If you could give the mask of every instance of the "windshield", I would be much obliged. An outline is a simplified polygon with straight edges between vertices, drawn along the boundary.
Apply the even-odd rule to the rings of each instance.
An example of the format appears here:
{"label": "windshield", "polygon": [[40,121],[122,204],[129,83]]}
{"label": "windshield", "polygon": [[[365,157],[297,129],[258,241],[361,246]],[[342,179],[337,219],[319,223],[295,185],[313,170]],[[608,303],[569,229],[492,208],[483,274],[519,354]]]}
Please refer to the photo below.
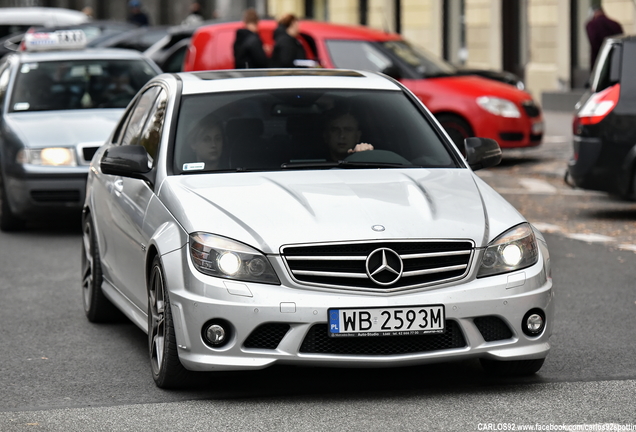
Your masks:
{"label": "windshield", "polygon": [[66,61],[55,61],[22,63],[17,75],[10,105],[10,112],[61,110],[104,108],[125,108],[136,93],[156,73],[144,60],[70,60]]}
{"label": "windshield", "polygon": [[354,168],[458,167],[449,149],[423,114],[406,95],[398,91],[311,90],[278,90],[220,93],[185,96],[181,104],[175,141],[174,168],[175,173],[193,173],[209,171],[231,171]]}
{"label": "windshield", "polygon": [[420,48],[415,47],[404,41],[388,41],[381,44],[407,64],[415,69],[419,75],[426,77],[445,75],[452,75],[456,73],[455,68],[451,65]]}

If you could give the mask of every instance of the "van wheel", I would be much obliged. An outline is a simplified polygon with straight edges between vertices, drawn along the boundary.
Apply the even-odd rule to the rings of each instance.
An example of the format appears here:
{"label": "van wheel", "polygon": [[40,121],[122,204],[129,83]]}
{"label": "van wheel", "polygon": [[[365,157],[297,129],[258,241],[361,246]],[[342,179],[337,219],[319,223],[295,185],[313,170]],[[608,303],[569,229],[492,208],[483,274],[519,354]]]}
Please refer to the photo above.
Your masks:
{"label": "van wheel", "polygon": [[7,232],[12,231],[16,231],[24,228],[25,224],[24,220],[21,219],[14,215],[10,208],[8,201],[4,183],[0,174],[0,230]]}
{"label": "van wheel", "polygon": [[464,141],[466,138],[474,136],[472,129],[468,123],[465,120],[458,116],[450,114],[442,114],[436,117],[442,127],[443,127],[462,154],[465,154]]}
{"label": "van wheel", "polygon": [[545,359],[520,360],[508,361],[503,361],[487,359],[480,359],[481,366],[489,375],[498,376],[525,376],[534,374],[540,370],[545,360]]}

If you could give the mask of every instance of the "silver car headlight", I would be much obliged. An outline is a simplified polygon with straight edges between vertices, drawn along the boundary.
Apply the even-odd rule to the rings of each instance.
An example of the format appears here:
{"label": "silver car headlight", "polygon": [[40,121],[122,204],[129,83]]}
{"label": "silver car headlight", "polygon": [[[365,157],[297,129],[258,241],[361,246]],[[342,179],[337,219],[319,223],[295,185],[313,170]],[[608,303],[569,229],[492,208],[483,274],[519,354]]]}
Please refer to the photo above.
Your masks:
{"label": "silver car headlight", "polygon": [[538,247],[536,239],[531,226],[526,222],[511,229],[495,239],[487,246],[483,255],[480,268],[477,277],[481,277],[514,271],[534,265],[538,259]]}
{"label": "silver car headlight", "polygon": [[481,96],[476,99],[476,101],[479,106],[492,114],[508,118],[520,118],[521,114],[517,106],[511,101],[501,98],[489,96]]}
{"label": "silver car headlight", "polygon": [[273,284],[281,284],[267,258],[260,252],[242,243],[237,242],[230,239],[202,232],[190,233],[189,251],[195,268],[202,273],[213,276],[228,279]]}
{"label": "silver car headlight", "polygon": [[51,148],[33,149],[23,149],[18,152],[16,159],[17,163],[43,166],[77,166],[77,162],[74,148],[56,147],[49,147]]}

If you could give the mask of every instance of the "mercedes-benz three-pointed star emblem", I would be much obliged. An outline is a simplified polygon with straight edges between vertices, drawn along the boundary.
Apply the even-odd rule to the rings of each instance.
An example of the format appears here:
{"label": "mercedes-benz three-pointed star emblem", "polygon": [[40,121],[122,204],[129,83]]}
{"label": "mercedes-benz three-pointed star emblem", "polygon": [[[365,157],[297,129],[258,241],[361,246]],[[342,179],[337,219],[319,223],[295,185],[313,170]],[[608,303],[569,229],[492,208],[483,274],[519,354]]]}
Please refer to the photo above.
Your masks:
{"label": "mercedes-benz three-pointed star emblem", "polygon": [[403,269],[403,262],[399,255],[391,249],[387,248],[378,248],[368,255],[366,262],[366,269],[368,277],[377,284],[385,286],[391,285],[398,281],[402,275]]}

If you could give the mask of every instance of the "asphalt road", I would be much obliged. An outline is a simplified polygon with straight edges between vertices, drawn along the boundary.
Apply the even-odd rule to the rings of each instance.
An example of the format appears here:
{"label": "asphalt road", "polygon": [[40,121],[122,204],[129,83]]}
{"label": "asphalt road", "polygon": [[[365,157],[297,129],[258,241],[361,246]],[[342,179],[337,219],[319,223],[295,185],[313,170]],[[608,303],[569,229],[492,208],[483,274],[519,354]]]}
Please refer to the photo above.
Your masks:
{"label": "asphalt road", "polygon": [[[0,431],[223,431],[242,430],[302,431],[397,430],[430,431],[519,430],[524,426],[576,430],[573,425],[610,424],[636,427],[634,400],[636,393],[636,271],[634,251],[619,247],[628,237],[602,242],[572,236],[578,226],[596,234],[596,224],[621,223],[633,229],[634,219],[600,221],[593,211],[571,225],[557,220],[560,225],[546,234],[551,253],[554,282],[557,290],[555,327],[550,354],[538,375],[521,379],[497,379],[485,376],[476,360],[398,369],[337,369],[277,367],[261,371],[202,375],[199,384],[186,391],[157,390],[150,375],[145,334],[128,321],[99,326],[88,322],[82,311],[80,279],[80,232],[75,221],[53,221],[16,234],[0,233],[0,324],[3,348],[0,352]],[[584,192],[570,203],[566,194],[533,193],[532,184],[519,179],[530,178],[562,187],[547,174],[549,166],[558,166],[558,152],[568,153],[563,142],[561,151],[547,145],[533,156],[509,154],[505,158],[520,158],[519,164],[504,160],[504,166],[480,174],[517,207],[527,206],[530,221],[550,225],[556,216],[590,196]],[[614,203],[606,197],[592,194],[594,201]]]}

